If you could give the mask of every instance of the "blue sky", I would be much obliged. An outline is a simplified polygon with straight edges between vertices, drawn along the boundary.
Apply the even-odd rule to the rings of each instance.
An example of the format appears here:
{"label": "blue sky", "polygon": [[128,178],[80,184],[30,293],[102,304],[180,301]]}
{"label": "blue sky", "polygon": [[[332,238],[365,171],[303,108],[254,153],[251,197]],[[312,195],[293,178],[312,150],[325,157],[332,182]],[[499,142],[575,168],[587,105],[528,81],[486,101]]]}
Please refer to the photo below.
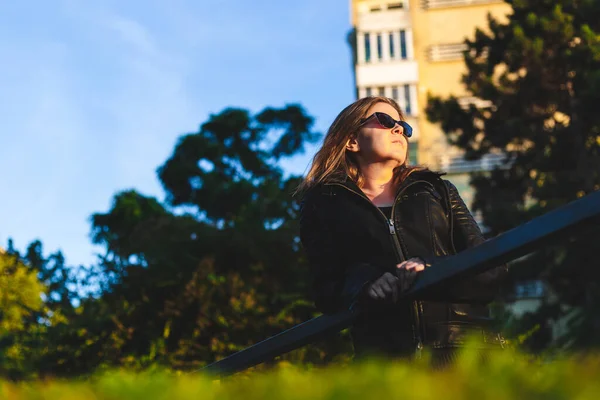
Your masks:
{"label": "blue sky", "polygon": [[[209,115],[231,105],[258,111],[264,107],[299,102],[316,118],[316,128],[323,132],[339,111],[354,99],[350,54],[345,38],[350,26],[348,0],[256,1],[203,0],[55,1],[0,1],[0,121],[0,169],[3,179],[0,200],[0,246],[5,247],[10,236],[19,250],[35,239],[43,240],[45,253],[62,250],[69,264],[92,264],[100,248],[91,245],[89,217],[93,212],[108,212],[114,193],[133,187],[143,194],[165,199],[155,171],[170,155],[179,135],[195,131]],[[284,162],[287,172],[304,172],[314,147],[306,155]]]}

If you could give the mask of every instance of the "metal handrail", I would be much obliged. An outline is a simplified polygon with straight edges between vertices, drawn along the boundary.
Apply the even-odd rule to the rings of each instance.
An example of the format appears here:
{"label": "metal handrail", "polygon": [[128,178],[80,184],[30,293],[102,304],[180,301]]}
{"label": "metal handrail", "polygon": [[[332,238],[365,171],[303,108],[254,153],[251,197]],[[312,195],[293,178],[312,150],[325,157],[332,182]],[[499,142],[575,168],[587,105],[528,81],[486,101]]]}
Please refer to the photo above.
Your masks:
{"label": "metal handrail", "polygon": [[[413,287],[403,295],[403,298],[426,298],[428,292],[456,278],[463,278],[481,273],[496,266],[518,258],[536,249],[549,244],[558,238],[586,233],[590,227],[600,229],[600,191],[597,191],[517,227],[479,245],[447,258],[421,272]],[[347,328],[357,319],[361,312],[360,307],[352,308],[333,315],[322,315],[303,323],[207,366],[199,371],[225,376],[259,364],[319,339],[329,334]]]}

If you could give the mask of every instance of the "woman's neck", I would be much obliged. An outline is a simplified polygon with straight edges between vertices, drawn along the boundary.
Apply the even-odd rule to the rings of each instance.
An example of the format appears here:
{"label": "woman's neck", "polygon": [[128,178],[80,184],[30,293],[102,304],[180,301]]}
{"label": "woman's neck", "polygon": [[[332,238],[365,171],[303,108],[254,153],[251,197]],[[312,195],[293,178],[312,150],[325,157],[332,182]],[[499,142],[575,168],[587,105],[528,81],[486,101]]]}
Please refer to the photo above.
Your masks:
{"label": "woman's neck", "polygon": [[360,189],[368,196],[375,205],[380,206],[387,206],[392,204],[395,196],[395,187],[393,169],[382,165],[373,164],[360,169],[363,177],[363,181]]}

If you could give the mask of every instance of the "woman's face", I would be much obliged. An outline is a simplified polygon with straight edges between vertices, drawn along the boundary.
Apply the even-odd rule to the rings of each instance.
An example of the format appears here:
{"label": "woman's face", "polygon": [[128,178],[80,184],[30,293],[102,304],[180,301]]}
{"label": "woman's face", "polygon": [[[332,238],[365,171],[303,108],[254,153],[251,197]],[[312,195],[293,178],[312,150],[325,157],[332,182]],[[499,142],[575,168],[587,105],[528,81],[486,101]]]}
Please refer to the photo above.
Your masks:
{"label": "woman's face", "polygon": [[[390,162],[396,165],[400,165],[404,163],[406,159],[408,142],[403,133],[403,128],[397,124],[392,128],[385,128],[378,123],[376,118],[371,118],[361,127],[356,137],[349,140],[346,149],[355,153],[362,164],[381,163],[386,163]],[[374,112],[382,112],[387,114],[396,120],[400,120],[400,116],[394,107],[386,103],[380,102],[372,106],[367,113],[367,117],[371,116]]]}

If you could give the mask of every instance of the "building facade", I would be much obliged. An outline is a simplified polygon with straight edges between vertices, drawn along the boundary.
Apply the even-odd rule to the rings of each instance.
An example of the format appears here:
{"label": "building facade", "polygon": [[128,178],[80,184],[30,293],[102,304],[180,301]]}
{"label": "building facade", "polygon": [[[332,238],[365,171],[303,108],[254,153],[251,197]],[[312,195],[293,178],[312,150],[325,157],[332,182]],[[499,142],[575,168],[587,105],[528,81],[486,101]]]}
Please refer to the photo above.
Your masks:
{"label": "building facade", "polygon": [[[502,154],[484,156],[481,160],[468,161],[463,158],[460,150],[449,145],[440,125],[429,122],[425,115],[428,94],[445,97],[453,94],[463,106],[490,107],[485,101],[471,97],[465,92],[461,79],[466,70],[463,58],[466,38],[472,39],[477,27],[486,31],[488,13],[503,22],[511,11],[510,6],[500,0],[350,0],[352,30],[351,41],[355,70],[356,97],[360,98],[372,95],[381,95],[392,98],[398,102],[407,120],[414,128],[414,137],[409,140],[410,163],[417,163],[448,174],[448,178],[455,184],[467,204],[472,204],[473,190],[469,183],[470,172],[491,170],[501,164]],[[515,283],[514,292],[505,299],[506,306],[516,318],[536,310],[548,294],[544,282],[535,279],[530,281]],[[567,319],[552,323],[553,336],[557,337],[564,333]]]}
{"label": "building facade", "polygon": [[372,95],[381,95],[395,99],[400,105],[406,116],[407,121],[414,127],[414,137],[409,145],[411,163],[418,163],[450,174],[453,182],[459,189],[468,205],[472,201],[472,190],[469,185],[469,172],[476,170],[489,170],[499,163],[501,156],[489,155],[478,161],[465,161],[459,150],[449,146],[440,125],[428,122],[424,112],[429,94],[446,97],[452,94],[464,105],[487,106],[486,102],[467,96],[461,83],[461,77],[467,71],[463,60],[464,38],[473,38],[476,28],[486,29],[488,12],[502,21],[509,12],[511,7],[500,0],[350,0],[351,22],[354,28],[351,42],[355,68],[356,94],[359,98]]}

